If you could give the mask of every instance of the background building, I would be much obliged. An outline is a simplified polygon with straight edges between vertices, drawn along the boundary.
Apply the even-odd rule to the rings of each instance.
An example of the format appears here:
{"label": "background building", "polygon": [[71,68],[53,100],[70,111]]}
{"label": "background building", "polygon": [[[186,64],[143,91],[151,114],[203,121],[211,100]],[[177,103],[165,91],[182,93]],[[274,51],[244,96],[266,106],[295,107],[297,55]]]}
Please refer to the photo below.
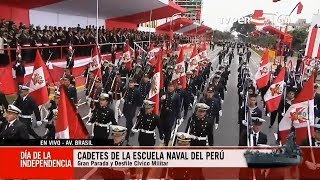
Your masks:
{"label": "background building", "polygon": [[288,31],[299,30],[304,30],[308,31],[309,27],[310,27],[310,23],[308,23],[307,24],[306,19],[299,19],[294,23],[290,23],[288,26]]}
{"label": "background building", "polygon": [[[188,11],[192,11],[194,12],[187,13],[186,16],[187,17],[199,23],[201,20],[201,14],[202,4],[202,0],[174,0],[174,2],[183,8],[184,8]],[[198,12],[196,11],[197,9],[198,11]]]}

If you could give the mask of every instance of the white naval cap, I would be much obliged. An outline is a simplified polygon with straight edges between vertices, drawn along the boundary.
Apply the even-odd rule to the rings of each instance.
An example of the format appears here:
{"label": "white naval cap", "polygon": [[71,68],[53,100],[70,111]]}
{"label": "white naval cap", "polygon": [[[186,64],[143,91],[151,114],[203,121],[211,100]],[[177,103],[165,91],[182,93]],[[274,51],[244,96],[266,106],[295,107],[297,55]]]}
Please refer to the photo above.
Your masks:
{"label": "white naval cap", "polygon": [[185,73],[188,74],[193,74],[193,72],[189,70]]}
{"label": "white naval cap", "polygon": [[[253,124],[258,125],[262,125],[263,122],[267,122],[263,119],[258,117],[252,117],[251,119]],[[242,120],[242,124],[245,126],[247,126],[248,122],[247,124],[247,120]]]}
{"label": "white naval cap", "polygon": [[203,103],[199,103],[195,106],[199,109],[197,110],[204,110],[205,111],[209,109],[210,108],[207,104]]}
{"label": "white naval cap", "polygon": [[155,104],[155,102],[148,100],[144,100],[143,103],[145,108],[150,108],[154,106]]}
{"label": "white naval cap", "polygon": [[124,134],[127,130],[127,128],[122,126],[116,125],[111,125],[112,133],[112,135],[118,136],[117,135],[119,136]]}
{"label": "white naval cap", "polygon": [[265,122],[267,121],[263,119],[258,117],[253,117],[251,118],[253,123],[257,125],[261,125],[264,121]]}
{"label": "white naval cap", "polygon": [[22,91],[28,91],[29,89],[29,87],[23,85],[19,85],[19,90]]}
{"label": "white naval cap", "polygon": [[109,97],[109,94],[105,93],[101,93],[99,97],[101,99],[109,99],[110,95]]}
{"label": "white naval cap", "polygon": [[181,132],[177,132],[176,137],[177,135],[177,140],[181,142],[189,142],[193,139],[195,139],[195,137],[187,133]]}
{"label": "white naval cap", "polygon": [[6,111],[18,114],[21,114],[21,110],[17,107],[13,105],[9,105],[8,108],[8,110]]}

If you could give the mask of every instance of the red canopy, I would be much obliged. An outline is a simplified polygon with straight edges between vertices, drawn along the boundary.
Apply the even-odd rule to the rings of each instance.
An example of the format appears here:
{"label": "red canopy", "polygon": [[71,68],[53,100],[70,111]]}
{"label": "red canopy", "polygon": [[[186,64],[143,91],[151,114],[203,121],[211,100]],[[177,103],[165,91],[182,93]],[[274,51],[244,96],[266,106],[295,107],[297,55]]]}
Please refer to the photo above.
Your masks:
{"label": "red canopy", "polygon": [[265,31],[268,31],[270,34],[275,35],[279,35],[281,39],[284,39],[285,36],[288,36],[292,38],[292,37],[291,35],[281,31],[278,29],[272,26],[266,26],[262,29]]}
{"label": "red canopy", "polygon": [[0,3],[1,4],[14,7],[26,9],[31,9],[44,6],[51,4],[57,3],[58,2],[65,1],[63,0],[29,0],[25,1],[17,0],[1,0]]}
{"label": "red canopy", "polygon": [[171,1],[168,2],[170,3],[166,6],[160,8],[154,9],[151,11],[147,11],[131,15],[125,16],[109,19],[109,20],[113,21],[124,22],[128,22],[137,24],[144,23],[150,21],[150,13],[151,15],[151,21],[165,18],[170,17],[175,14],[177,13],[181,13],[186,12],[186,10],[178,5],[174,3]]}
{"label": "red canopy", "polygon": [[[193,24],[193,21],[189,19],[185,18],[178,18],[172,21],[172,27],[171,27],[173,31],[177,31],[184,27],[185,27],[189,26]],[[157,27],[156,29],[157,33],[159,31],[165,32],[169,32],[170,30],[171,23],[170,21]]]}
{"label": "red canopy", "polygon": [[187,34],[194,35],[198,34],[196,35],[201,35],[205,33],[209,30],[211,30],[211,28],[207,26],[203,25],[199,26],[196,28],[187,32],[185,33]]}

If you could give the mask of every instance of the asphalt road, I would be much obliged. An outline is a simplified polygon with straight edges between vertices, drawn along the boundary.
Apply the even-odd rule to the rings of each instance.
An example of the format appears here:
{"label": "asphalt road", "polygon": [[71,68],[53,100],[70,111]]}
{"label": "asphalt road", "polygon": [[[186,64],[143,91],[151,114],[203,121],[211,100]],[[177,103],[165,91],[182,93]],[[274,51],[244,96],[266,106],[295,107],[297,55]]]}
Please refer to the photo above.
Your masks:
{"label": "asphalt road", "polygon": [[[237,81],[237,76],[238,74],[237,69],[239,65],[238,62],[238,56],[236,55],[231,65],[231,73],[227,85],[228,90],[225,96],[225,100],[222,106],[223,114],[220,118],[220,122],[219,127],[214,133],[214,146],[238,146],[239,126],[237,123],[238,117],[238,106]],[[275,145],[275,139],[274,134],[277,130],[276,122],[273,128],[269,129],[269,117],[264,116],[263,118],[267,121],[263,125],[263,132],[268,135],[268,145]],[[249,66],[253,78],[258,68],[261,57],[253,51],[252,55]],[[221,49],[221,47],[216,47],[214,51],[208,50],[208,56],[212,62],[212,67],[216,68],[218,63],[218,58],[217,54]],[[190,109],[188,113],[187,118],[183,121],[178,130],[179,131],[185,131],[188,118],[192,115],[193,109]],[[89,108],[86,104],[79,107],[79,112],[82,117],[86,116],[89,112]],[[129,138],[129,144],[133,146],[138,146],[138,134],[133,135],[135,136]],[[40,135],[44,135],[46,131],[45,127],[43,125],[34,129]],[[85,99],[84,90],[78,90],[78,97],[82,103]],[[119,118],[119,125],[125,126],[126,122],[125,117]],[[91,135],[92,133],[92,126],[85,125]],[[261,109],[263,110],[261,100],[258,103]],[[156,142],[156,147],[160,144],[158,140]],[[84,123],[89,119],[83,119]],[[135,122],[136,119],[132,120]],[[262,114],[265,115],[265,113]]]}

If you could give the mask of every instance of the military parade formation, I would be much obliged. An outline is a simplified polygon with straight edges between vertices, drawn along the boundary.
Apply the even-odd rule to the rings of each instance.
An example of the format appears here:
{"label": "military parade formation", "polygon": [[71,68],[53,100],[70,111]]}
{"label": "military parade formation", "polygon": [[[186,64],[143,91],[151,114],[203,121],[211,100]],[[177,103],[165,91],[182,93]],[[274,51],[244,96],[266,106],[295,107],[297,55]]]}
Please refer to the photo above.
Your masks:
{"label": "military parade formation", "polygon": [[[133,136],[138,135],[138,146],[155,146],[159,141],[161,146],[214,146],[215,139],[214,135],[219,129],[221,121],[231,121],[231,119],[222,119],[223,113],[228,113],[228,109],[222,108],[227,96],[236,96],[236,94],[228,94],[228,80],[238,76],[236,88],[237,87],[238,96],[232,104],[238,104],[238,113],[233,116],[239,126],[238,146],[255,146],[271,144],[263,131],[262,124],[269,120],[263,119],[264,116],[270,117],[270,129],[277,122],[279,123],[301,89],[305,80],[301,80],[301,68],[287,71],[285,76],[286,90],[278,109],[272,112],[265,110],[265,103],[263,99],[273,79],[277,77],[283,64],[278,63],[277,68],[273,71],[268,86],[258,90],[250,65],[252,49],[249,44],[233,41],[223,41],[216,57],[207,57],[197,64],[199,68],[190,70],[192,59],[188,57],[184,61],[186,82],[173,82],[172,78],[177,66],[177,55],[167,53],[163,59],[163,86],[159,94],[159,107],[147,97],[153,89],[152,79],[156,68],[148,61],[149,57],[138,56],[133,62],[133,69],[128,68],[124,62],[119,65],[106,61],[102,62],[100,78],[88,67],[84,75],[86,79],[85,90],[86,100],[84,104],[79,101],[75,78],[72,74],[72,66],[67,67],[63,76],[60,81],[60,86],[56,88],[53,98],[46,106],[48,112],[45,117],[41,117],[40,111],[33,98],[29,95],[30,89],[24,85],[19,85],[19,92],[15,101],[10,106],[4,95],[0,94],[1,139],[55,139],[55,123],[59,110],[60,88],[64,89],[68,97],[75,107],[88,106],[89,113],[81,119],[88,127],[92,127],[91,139],[104,140],[108,146],[136,146],[131,141]],[[33,128],[33,123],[38,127],[44,123],[47,130],[44,135],[37,134]],[[315,92],[315,116],[319,117],[319,96]],[[165,172],[173,176],[177,173],[188,176],[187,172],[174,172],[169,169]],[[149,169],[145,168],[142,176],[147,177]],[[215,43],[210,43],[210,50],[215,50]],[[200,52],[200,44],[196,44],[195,48]],[[69,65],[72,61],[72,57],[67,59]],[[155,113],[155,108],[159,108],[159,113]],[[317,123],[315,129],[317,133],[319,128]],[[275,142],[280,143],[279,135]],[[186,128],[182,128],[182,123],[186,124]],[[119,122],[124,118],[125,124]],[[315,84],[315,91],[319,86]],[[214,63],[215,58],[219,61]]]}

